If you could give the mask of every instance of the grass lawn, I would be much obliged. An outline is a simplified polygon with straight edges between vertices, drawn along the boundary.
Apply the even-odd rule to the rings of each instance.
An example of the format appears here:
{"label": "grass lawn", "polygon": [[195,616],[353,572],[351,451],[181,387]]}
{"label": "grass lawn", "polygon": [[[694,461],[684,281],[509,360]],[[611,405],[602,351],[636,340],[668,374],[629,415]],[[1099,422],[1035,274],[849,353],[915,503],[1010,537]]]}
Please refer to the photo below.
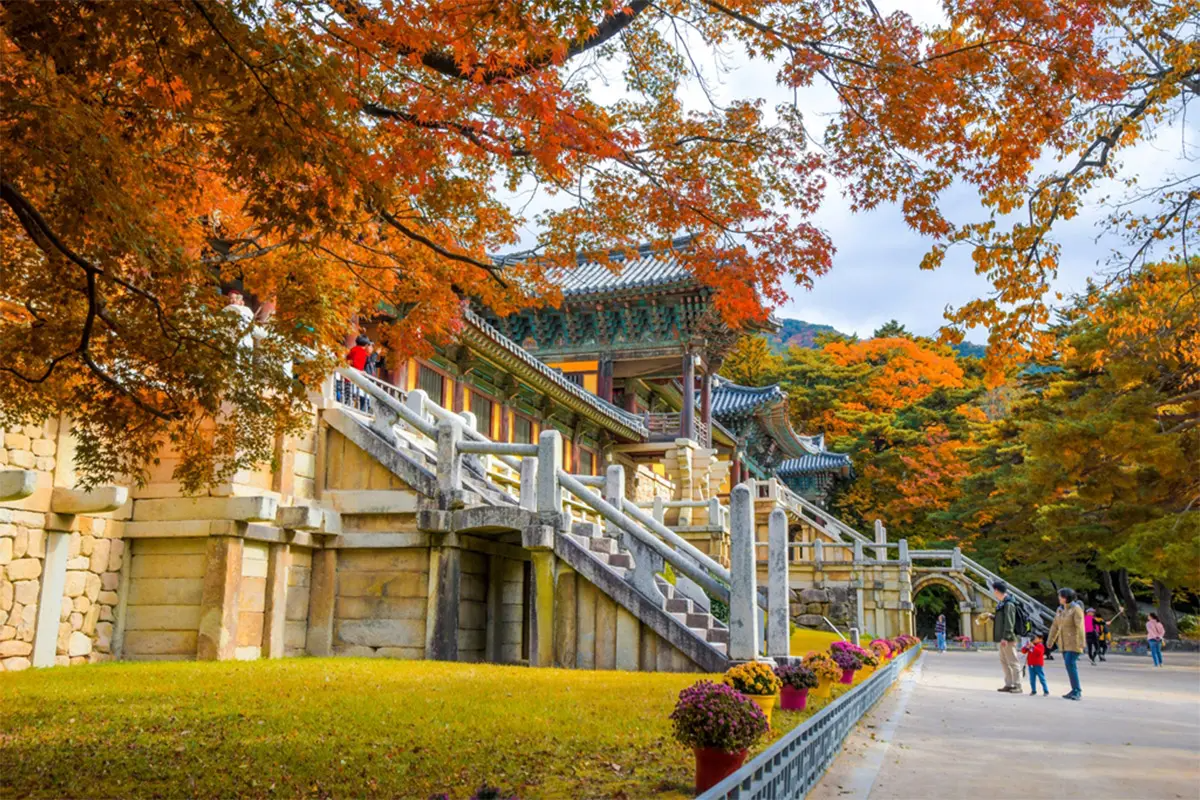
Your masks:
{"label": "grass lawn", "polygon": [[[299,658],[261,662],[114,664],[29,671],[0,676],[0,795],[19,797],[231,797],[308,796],[425,798],[445,792],[452,798],[466,798],[484,782],[522,797],[690,797],[693,768],[692,754],[672,739],[668,716],[681,689],[702,677],[697,675],[575,671],[395,660]],[[774,739],[809,715],[776,712]]]}

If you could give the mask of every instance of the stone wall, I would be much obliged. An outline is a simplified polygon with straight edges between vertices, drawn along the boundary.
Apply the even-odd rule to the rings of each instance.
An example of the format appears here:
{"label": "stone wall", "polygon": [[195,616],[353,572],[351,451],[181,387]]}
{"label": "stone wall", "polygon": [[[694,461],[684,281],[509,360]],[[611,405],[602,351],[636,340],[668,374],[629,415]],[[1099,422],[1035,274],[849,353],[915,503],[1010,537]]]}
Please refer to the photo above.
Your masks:
{"label": "stone wall", "polygon": [[206,539],[197,537],[174,539],[139,539],[132,542],[131,557],[125,614],[120,641],[122,659],[141,661],[190,660],[196,657],[203,585],[206,563]]}
{"label": "stone wall", "polygon": [[827,618],[840,629],[847,629],[857,624],[857,592],[849,586],[833,586],[826,588],[791,588],[790,593],[790,612],[792,620],[797,626],[814,629],[829,630],[823,618]]}

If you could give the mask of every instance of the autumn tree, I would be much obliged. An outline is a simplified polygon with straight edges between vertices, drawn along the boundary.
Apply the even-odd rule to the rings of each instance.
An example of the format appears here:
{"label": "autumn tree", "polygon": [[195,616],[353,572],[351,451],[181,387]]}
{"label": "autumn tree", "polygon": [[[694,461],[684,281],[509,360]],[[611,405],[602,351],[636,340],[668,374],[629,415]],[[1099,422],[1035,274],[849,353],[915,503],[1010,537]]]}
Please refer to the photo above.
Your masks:
{"label": "autumn tree", "polygon": [[791,350],[782,381],[788,392],[795,426],[801,430],[826,433],[830,448],[851,454],[855,464],[857,480],[834,498],[834,507],[867,527],[877,517],[914,543],[944,538],[948,534],[929,520],[932,513],[946,509],[958,496],[958,484],[968,473],[960,452],[968,435],[970,423],[985,417],[971,402],[982,393],[982,372],[966,372],[947,346],[919,338],[875,338],[863,341],[832,340],[818,350]]}
{"label": "autumn tree", "polygon": [[[350,320],[387,307],[398,310],[390,340],[410,348],[455,334],[464,300],[503,312],[558,299],[552,276],[582,252],[606,253],[689,231],[695,245],[685,265],[715,292],[715,304],[734,327],[782,301],[785,278],[806,285],[829,268],[832,243],[811,221],[830,173],[844,182],[856,209],[899,201],[911,226],[933,240],[928,268],[950,247],[967,246],[996,291],[954,314],[955,323],[990,325],[996,358],[1038,341],[1045,289],[1058,261],[1053,226],[1076,213],[1097,180],[1122,177],[1119,155],[1176,117],[1197,88],[1196,8],[1181,2],[947,3],[944,23],[922,29],[903,11],[883,16],[872,2],[774,0],[499,3],[255,0],[116,3],[6,1],[0,13],[1,245],[0,407],[7,422],[66,411],[81,421],[83,480],[139,471],[164,435],[185,451],[184,477],[197,482],[265,457],[273,431],[300,423],[306,392],[328,371]],[[680,99],[696,63],[685,32],[778,64],[779,83],[798,90],[821,83],[834,89],[843,105],[818,150],[798,109],[742,100],[692,109]],[[1162,210],[1123,212],[1136,263],[1156,243],[1186,233],[1196,195],[1193,177],[1146,189]],[[217,287],[238,282],[262,302],[259,345],[246,357],[237,315],[222,313]],[[991,219],[959,220],[940,210],[943,194],[956,182],[978,190]],[[527,187],[555,196],[551,209],[530,217],[505,199]],[[499,259],[527,225],[538,233],[527,257]]]}
{"label": "autumn tree", "polygon": [[1164,624],[1173,625],[1171,590],[1200,590],[1200,377],[1200,320],[1177,298],[1196,287],[1194,270],[1180,262],[1152,265],[1116,289],[1089,292],[1063,311],[1056,357],[1022,377],[1025,395],[970,455],[973,477],[963,483],[964,495],[949,513],[981,533],[981,544],[998,562],[1051,577],[1062,563],[1087,564],[1102,572],[1120,570],[1152,582]]}
{"label": "autumn tree", "polygon": [[721,375],[738,384],[749,386],[764,386],[777,382],[784,368],[784,358],[772,352],[768,341],[764,337],[757,335],[748,335],[740,338],[723,363],[720,371]]}

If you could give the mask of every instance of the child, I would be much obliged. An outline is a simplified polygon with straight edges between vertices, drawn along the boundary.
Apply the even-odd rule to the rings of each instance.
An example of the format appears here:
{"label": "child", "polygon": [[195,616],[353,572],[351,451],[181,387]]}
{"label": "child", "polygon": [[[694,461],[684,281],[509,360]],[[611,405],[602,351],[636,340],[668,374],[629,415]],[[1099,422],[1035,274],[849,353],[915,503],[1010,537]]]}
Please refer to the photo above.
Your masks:
{"label": "child", "polygon": [[1031,687],[1030,696],[1037,696],[1037,681],[1040,679],[1044,695],[1048,697],[1049,693],[1044,671],[1044,664],[1045,650],[1043,642],[1043,635],[1039,632],[1034,632],[1030,643],[1023,648],[1021,652],[1027,655],[1026,661]]}

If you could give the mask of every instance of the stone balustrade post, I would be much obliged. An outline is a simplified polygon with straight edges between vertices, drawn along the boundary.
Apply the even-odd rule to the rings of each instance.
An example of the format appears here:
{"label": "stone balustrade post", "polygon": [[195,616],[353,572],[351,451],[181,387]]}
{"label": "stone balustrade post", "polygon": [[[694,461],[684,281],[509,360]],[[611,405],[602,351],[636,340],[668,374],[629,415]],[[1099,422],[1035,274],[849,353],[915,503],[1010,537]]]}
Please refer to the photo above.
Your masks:
{"label": "stone balustrade post", "polygon": [[768,592],[767,655],[771,657],[786,657],[790,655],[789,638],[789,599],[788,530],[786,513],[782,508],[776,508],[770,514],[768,520]]}
{"label": "stone balustrade post", "polygon": [[530,511],[537,511],[537,491],[538,461],[536,457],[524,457],[521,462],[520,477],[519,500],[520,508]]}
{"label": "stone balustrade post", "polygon": [[[886,545],[887,541],[887,533],[886,528],[880,519],[876,518],[874,522],[874,535],[876,544],[881,544]],[[875,548],[875,558],[880,561],[888,561],[888,548],[885,546]]]}
{"label": "stone balustrade post", "polygon": [[426,406],[428,400],[428,396],[424,390],[417,389],[407,393],[405,400],[405,405],[422,419],[427,419]]}
{"label": "stone balustrade post", "polygon": [[709,499],[708,504],[708,523],[710,527],[722,527],[721,510],[720,502],[718,498],[714,497]]}
{"label": "stone balustrade post", "polygon": [[964,568],[962,553],[960,547],[955,547],[953,551],[951,567],[955,572],[962,572]]}
{"label": "stone balustrade post", "polygon": [[443,421],[437,425],[437,481],[439,491],[443,497],[443,503],[447,502],[452,494],[462,490],[462,456],[457,448],[462,438],[462,429],[460,425],[451,421]]}
{"label": "stone balustrade post", "polygon": [[863,563],[864,557],[863,545],[860,540],[856,539],[853,544],[853,563],[857,565]]}
{"label": "stone balustrade post", "polygon": [[[462,438],[467,441],[466,431],[473,431],[477,430],[477,419],[475,413],[468,411],[459,412],[459,416],[462,418],[464,427]],[[486,475],[486,461],[488,456],[473,454],[467,454],[463,456],[464,461],[480,472]]]}
{"label": "stone balustrade post", "polygon": [[[541,432],[538,443],[537,498],[537,511],[541,514],[561,515],[563,506],[562,497],[562,489],[557,476],[562,467],[563,451],[561,434],[558,430],[550,429]],[[558,524],[557,516],[553,524]],[[546,519],[542,524],[547,524]]]}
{"label": "stone balustrade post", "polygon": [[664,499],[660,496],[655,496],[653,499],[652,515],[655,520],[660,523],[665,523],[665,510]]}
{"label": "stone balustrade post", "polygon": [[736,661],[756,660],[760,651],[761,629],[758,624],[757,603],[757,572],[753,486],[747,482],[735,486],[731,492],[731,537],[730,564],[731,584],[729,608],[729,659]]}
{"label": "stone balustrade post", "polygon": [[812,555],[814,566],[816,570],[821,570],[824,558],[823,549],[823,542],[818,538],[814,538],[813,543],[813,555]]}
{"label": "stone balustrade post", "polygon": [[901,539],[899,543],[899,551],[898,560],[903,564],[911,563],[911,559],[909,553],[909,549],[907,539]]}

